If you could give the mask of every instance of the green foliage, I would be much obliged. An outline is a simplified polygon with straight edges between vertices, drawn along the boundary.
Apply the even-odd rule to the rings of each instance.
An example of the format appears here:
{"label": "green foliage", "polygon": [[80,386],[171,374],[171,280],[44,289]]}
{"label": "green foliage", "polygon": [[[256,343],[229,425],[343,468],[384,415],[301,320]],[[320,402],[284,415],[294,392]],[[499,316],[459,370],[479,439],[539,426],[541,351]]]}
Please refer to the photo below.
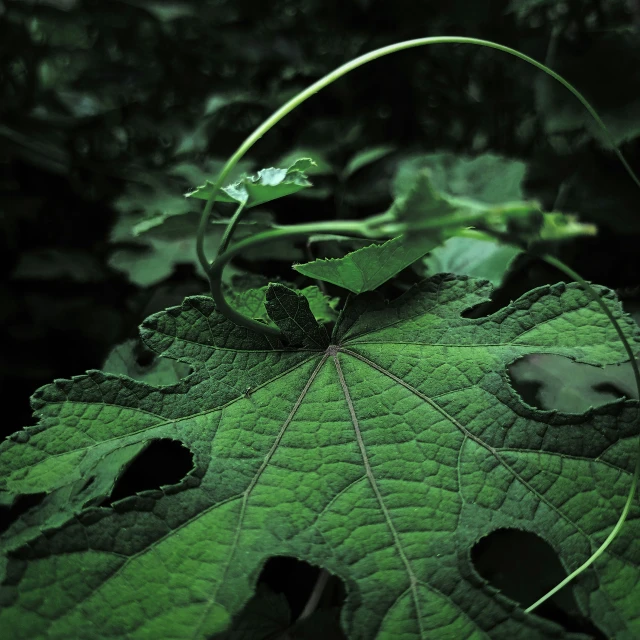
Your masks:
{"label": "green foliage", "polygon": [[525,164],[488,153],[473,159],[449,153],[438,153],[405,159],[400,163],[394,182],[395,200],[387,212],[364,222],[368,230],[374,233],[404,233],[380,245],[375,244],[358,249],[340,258],[319,259],[309,263],[293,265],[294,270],[307,276],[334,284],[355,293],[374,290],[429,253],[424,263],[431,273],[446,272],[484,277],[499,285],[514,259],[521,251],[515,246],[502,246],[476,238],[446,237],[463,231],[468,224],[513,234],[515,239],[526,243],[542,240],[556,240],[594,232],[594,227],[576,222],[575,217],[557,213],[542,215],[536,202],[522,202]]}
{"label": "green foliage", "polygon": [[[240,292],[233,293],[232,306],[245,315],[267,322],[268,317],[265,305],[268,286],[263,286],[258,288],[250,288]],[[339,302],[339,297],[330,298],[324,294],[316,286],[309,286],[299,291],[307,300],[310,309],[313,315],[319,322],[324,323],[334,322],[337,318],[336,308]],[[234,288],[238,280],[234,279]]]}
{"label": "green foliage", "polygon": [[413,238],[406,236],[399,236],[379,245],[373,244],[354,251],[341,258],[318,259],[310,263],[292,265],[295,270],[309,277],[332,283],[354,293],[361,293],[374,290],[420,258],[438,244],[438,240],[428,236],[420,236]]}
{"label": "green foliage", "polygon": [[[234,202],[244,205],[248,208],[295,193],[305,188],[312,186],[306,177],[305,172],[315,164],[310,158],[303,158],[295,161],[288,169],[273,168],[263,169],[253,176],[245,176],[235,183],[221,188],[217,200],[221,202]],[[214,183],[208,180],[205,184],[186,194],[185,196],[208,200],[212,194]]]}
{"label": "green foliage", "polygon": [[454,237],[448,239],[441,245],[435,249],[424,259],[424,263],[429,273],[433,274],[447,272],[457,274],[463,274],[488,280],[497,287],[501,285],[516,257],[522,253],[521,249],[508,245],[504,245],[463,237]]}
{"label": "green foliage", "polygon": [[[349,59],[399,38],[463,32],[494,39],[495,26],[585,91],[627,153],[640,131],[637,92],[639,13],[627,0],[532,0],[448,3],[346,3],[337,14],[319,0],[276,0],[257,22],[254,4],[229,0],[121,0],[116,11],[74,0],[4,3],[1,72],[4,82],[0,135],[9,160],[2,206],[3,255],[12,270],[0,316],[8,320],[7,398],[21,376],[30,390],[55,377],[32,397],[38,425],[16,433],[0,447],[0,507],[12,505],[15,522],[0,537],[0,627],[9,638],[190,637],[247,638],[285,633],[292,639],[340,637],[336,606],[296,622],[285,597],[256,582],[266,560],[279,555],[301,558],[340,577],[348,595],[340,618],[349,638],[578,638],[522,608],[530,602],[485,584],[471,555],[477,541],[499,530],[527,530],[549,543],[568,573],[591,555],[612,529],[628,491],[638,430],[634,389],[619,340],[598,309],[576,286],[553,285],[519,295],[540,280],[515,247],[486,240],[501,240],[582,257],[589,280],[634,284],[638,194],[609,166],[604,139],[569,94],[516,62],[482,49],[443,46],[382,61],[334,86],[326,101],[310,100],[303,116],[284,121],[230,173],[218,200],[242,207],[269,205],[238,220],[232,243],[279,229],[274,221],[326,218],[330,223],[308,236],[306,249],[282,237],[249,247],[224,269],[222,288],[231,307],[251,318],[280,325],[283,341],[258,336],[224,319],[207,296],[193,297],[146,320],[142,334],[154,357],[130,340],[114,349],[100,371],[60,380],[103,361],[106,347],[124,341],[159,292],[181,301],[174,287],[204,292],[206,273],[193,247],[201,209],[227,154],[265,118],[301,89]],[[563,593],[609,639],[640,637],[638,610],[638,500],[614,545]],[[182,443],[193,456],[193,469],[182,478],[118,501],[117,486],[158,440]],[[233,206],[221,204],[204,232],[204,254],[215,257]],[[591,222],[623,232],[613,251],[578,240],[596,231]],[[477,317],[490,292],[486,279],[499,287],[494,299],[512,303],[487,317]],[[367,240],[348,237],[352,230],[329,228],[345,219],[362,220]],[[73,369],[90,336],[106,346]],[[105,220],[103,237],[88,241],[83,234]],[[304,260],[293,275],[275,265]],[[629,269],[617,248],[628,237]],[[622,318],[618,302],[606,291],[607,304]],[[624,316],[625,333],[637,341],[637,331]],[[518,571],[533,563],[527,551]],[[43,336],[36,348],[23,338]],[[324,287],[306,286],[305,274]],[[533,398],[521,386],[538,388]]]}
{"label": "green foliage", "polygon": [[404,159],[399,165],[393,183],[393,192],[396,198],[408,195],[413,186],[416,174],[424,169],[428,169],[431,182],[438,191],[454,196],[472,199],[487,204],[500,204],[505,202],[523,200],[524,196],[523,183],[526,172],[526,166],[524,162],[500,156],[494,153],[487,153],[472,157],[446,152],[415,155]]}
{"label": "green foliage", "polygon": [[[637,402],[622,399],[575,415],[535,409],[522,401],[509,384],[507,366],[530,353],[558,354],[598,367],[623,361],[624,351],[608,320],[577,284],[540,287],[486,318],[464,318],[463,312],[489,299],[490,284],[464,277],[436,276],[389,303],[372,293],[350,298],[330,337],[310,312],[306,297],[279,284],[267,290],[267,312],[285,333],[289,347],[239,328],[219,314],[208,297],[190,297],[180,306],[153,315],[142,325],[143,342],[158,355],[191,366],[192,374],[165,388],[97,371],[42,387],[32,398],[39,425],[15,434],[1,448],[2,501],[9,504],[21,493],[47,492],[44,501],[1,538],[6,554],[0,623],[15,638],[94,638],[98,628],[102,637],[207,637],[223,631],[250,598],[261,567],[270,555],[294,555],[342,577],[349,591],[341,621],[349,638],[445,637],[568,638],[559,626],[524,612],[485,584],[473,570],[469,550],[482,537],[505,526],[528,530],[547,540],[569,570],[590,556],[616,520],[627,491],[635,450]],[[630,638],[640,633],[640,618],[630,589],[638,580],[640,512],[635,504],[630,519],[613,545],[574,587],[580,606],[609,637]],[[120,473],[147,444],[161,438],[175,439],[192,451],[194,468],[178,483],[100,507]],[[640,333],[609,290],[598,289],[636,347]]]}

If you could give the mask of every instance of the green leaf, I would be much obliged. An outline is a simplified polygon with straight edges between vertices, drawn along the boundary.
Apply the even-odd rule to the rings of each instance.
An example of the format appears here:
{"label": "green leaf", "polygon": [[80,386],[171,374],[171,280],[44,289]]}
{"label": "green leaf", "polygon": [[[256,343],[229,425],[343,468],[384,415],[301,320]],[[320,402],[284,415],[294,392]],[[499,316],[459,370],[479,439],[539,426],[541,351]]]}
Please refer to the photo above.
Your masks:
{"label": "green leaf", "polygon": [[[249,289],[233,294],[230,303],[237,311],[252,318],[267,321],[268,317],[265,306],[268,285],[262,287]],[[309,286],[299,291],[306,298],[313,315],[318,321],[327,323],[337,320],[336,308],[339,302],[339,298],[330,298],[322,293],[316,286]],[[237,280],[233,279],[233,285],[235,289]]]}
{"label": "green leaf", "polygon": [[324,326],[320,325],[311,312],[308,301],[302,294],[279,283],[271,283],[267,289],[265,305],[269,316],[282,330],[284,334],[291,343],[319,349],[326,348],[329,343],[329,337]]}
{"label": "green leaf", "polygon": [[526,171],[526,163],[490,153],[482,154],[475,157],[469,157],[447,152],[441,152],[407,158],[400,163],[393,182],[393,192],[396,198],[408,195],[414,184],[416,175],[425,169],[429,169],[429,176],[434,190],[451,195],[473,199],[486,204],[497,204],[524,199],[524,193],[522,187]]}
{"label": "green leaf", "polygon": [[[119,218],[109,237],[112,242],[131,241],[165,223],[176,224],[175,220],[169,222],[169,218],[185,216],[195,213],[199,216],[203,205],[175,194],[186,184],[204,180],[206,176],[220,171],[224,165],[223,161],[213,158],[205,161],[200,165],[186,162],[179,162],[167,168],[165,173],[159,177],[152,174],[143,174],[137,177],[138,182],[130,183],[122,195],[113,204],[119,214]],[[237,178],[252,168],[252,164],[241,160],[231,173],[231,179]],[[178,219],[177,224],[182,224]]]}
{"label": "green leaf", "polygon": [[512,246],[463,237],[453,237],[446,240],[442,245],[435,248],[424,260],[430,274],[434,274],[446,272],[461,275],[467,275],[487,279],[496,287],[502,285],[505,277],[516,257],[521,254],[521,250]]}
{"label": "green leaf", "polygon": [[[168,219],[159,226],[138,234],[136,241],[114,249],[109,258],[108,263],[112,268],[125,274],[131,282],[141,287],[147,287],[155,285],[171,276],[176,266],[180,264],[191,264],[202,278],[206,277],[197,257],[194,237],[200,215],[179,216],[177,224],[166,224],[172,219]],[[206,233],[204,245],[206,255],[213,256],[219,247],[224,229],[221,224]],[[226,281],[240,273],[237,267],[230,265],[225,270],[223,276]],[[167,236],[170,227],[175,230],[174,234]],[[240,227],[238,236],[242,234]]]}
{"label": "green leaf", "polygon": [[[197,257],[195,238],[200,219],[200,214],[194,214],[171,216],[137,231],[137,235],[124,245],[116,247],[109,258],[109,266],[127,275],[129,280],[140,287],[150,287],[168,278],[178,264],[191,264],[199,275],[204,279],[206,275]],[[272,259],[297,259],[303,254],[290,244],[283,241],[277,241],[245,252],[243,257],[249,260]],[[271,228],[274,222],[271,214],[261,211],[256,211],[239,222],[233,238],[238,240]],[[211,220],[204,241],[205,255],[215,256],[229,220],[216,217]],[[229,282],[232,277],[242,272],[231,263],[224,270],[223,277],[225,282]]]}
{"label": "green leaf", "polygon": [[[435,276],[388,304],[372,293],[350,298],[328,343],[314,348],[319,330],[301,296],[280,286],[270,288],[269,315],[301,348],[290,347],[237,326],[218,314],[210,298],[198,296],[148,318],[141,329],[144,341],[156,354],[188,364],[194,372],[171,387],[159,387],[98,371],[46,385],[31,399],[39,424],[17,433],[0,445],[0,497],[8,505],[22,493],[47,492],[44,502],[19,518],[0,539],[5,556],[0,627],[17,639],[208,638],[224,631],[253,595],[260,569],[271,556],[295,556],[342,578],[348,593],[340,619],[347,638],[474,638],[543,640],[572,637],[562,627],[523,609],[487,584],[475,571],[470,553],[477,541],[498,529],[526,529],[548,542],[569,572],[584,562],[608,535],[626,500],[637,449],[637,401],[618,400],[578,414],[538,410],[523,402],[510,383],[508,365],[530,353],[556,354],[599,367],[624,361],[626,355],[613,327],[590,297],[575,284],[539,287],[485,318],[466,318],[463,312],[489,300],[490,283],[463,277]],[[640,636],[640,617],[634,591],[640,579],[640,505],[635,501],[626,524],[610,548],[571,587],[581,612],[609,638],[626,639]],[[94,506],[140,449],[162,437],[180,441],[193,454],[193,469],[177,483],[117,501],[110,508]],[[640,332],[609,290],[597,287],[637,350]]]}
{"label": "green leaf", "polygon": [[335,169],[326,157],[326,155],[320,150],[309,148],[297,148],[286,153],[278,159],[278,166],[291,166],[301,158],[309,158],[314,164],[310,164],[304,172],[308,175],[313,176],[323,176],[335,174]]}
{"label": "green leaf", "polygon": [[420,258],[437,245],[439,241],[425,235],[414,237],[408,235],[394,238],[380,245],[373,244],[354,251],[341,258],[318,259],[309,263],[293,265],[293,269],[309,277],[332,283],[356,294],[374,290]]}
{"label": "green leaf", "polygon": [[370,218],[365,221],[369,235],[397,235],[401,233],[426,233],[438,238],[442,233],[454,236],[457,231],[475,224],[501,231],[507,230],[507,224],[516,220],[529,231],[532,226],[540,225],[541,213],[538,203],[518,201],[487,204],[472,197],[455,197],[436,189],[429,169],[423,169],[413,176],[413,182],[409,191],[397,198],[387,212]]}
{"label": "green leaf", "polygon": [[[228,202],[243,203],[248,208],[295,193],[305,188],[312,186],[306,177],[305,172],[316,164],[309,158],[297,159],[288,169],[269,168],[258,171],[255,175],[242,178],[236,183],[221,188],[216,200],[222,202]],[[207,180],[204,185],[184,195],[206,200],[210,197],[215,183]]]}

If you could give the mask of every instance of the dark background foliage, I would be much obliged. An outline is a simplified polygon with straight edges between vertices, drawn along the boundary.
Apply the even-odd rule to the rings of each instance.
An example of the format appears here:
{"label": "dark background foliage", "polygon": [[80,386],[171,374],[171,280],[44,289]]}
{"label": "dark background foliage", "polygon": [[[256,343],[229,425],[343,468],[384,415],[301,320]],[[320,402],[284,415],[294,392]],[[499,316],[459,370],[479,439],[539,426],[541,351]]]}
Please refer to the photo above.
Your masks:
{"label": "dark background foliage", "polygon": [[[0,3],[0,260],[1,384],[4,400],[4,434],[32,423],[28,396],[42,384],[100,367],[112,346],[137,335],[137,325],[146,315],[207,289],[191,260],[177,258],[165,279],[145,285],[114,265],[112,256],[132,239],[113,230],[180,205],[181,193],[214,176],[221,163],[257,125],[290,97],[337,66],[362,53],[400,40],[435,35],[463,35],[495,40],[545,62],[576,85],[598,109],[632,166],[640,169],[640,83],[640,4],[634,0],[452,0],[443,3],[408,0],[275,0],[267,4],[238,0],[5,0]],[[384,210],[391,200],[389,184],[398,160],[412,152],[452,151],[469,155],[490,150],[528,163],[527,195],[599,225],[598,237],[577,240],[564,247],[562,257],[586,278],[633,295],[639,284],[637,245],[640,229],[637,189],[572,95],[526,64],[499,52],[466,45],[438,45],[397,53],[358,70],[305,103],[267,135],[249,154],[252,167],[272,166],[294,149],[312,150],[331,168],[315,179],[317,195],[279,200],[269,207],[279,222],[359,217]],[[534,261],[524,259],[495,298],[508,301],[534,286],[562,278]],[[394,150],[344,181],[340,171],[357,152],[385,144]],[[253,273],[294,281],[290,261],[246,259],[241,267]],[[315,573],[280,568],[275,574],[312,585]]]}

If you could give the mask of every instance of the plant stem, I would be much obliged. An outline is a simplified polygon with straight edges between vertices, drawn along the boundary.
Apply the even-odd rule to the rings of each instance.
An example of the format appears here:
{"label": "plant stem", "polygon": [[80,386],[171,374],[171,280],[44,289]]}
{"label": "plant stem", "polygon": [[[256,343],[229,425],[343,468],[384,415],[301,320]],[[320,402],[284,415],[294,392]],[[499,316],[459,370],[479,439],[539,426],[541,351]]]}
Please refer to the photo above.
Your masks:
{"label": "plant stem", "polygon": [[[299,237],[322,230],[332,232],[342,228],[340,222],[311,224],[277,229],[241,242],[218,257],[210,266],[204,253],[204,233],[215,198],[226,177],[252,146],[277,123],[300,104],[322,89],[349,72],[369,62],[395,52],[426,45],[448,43],[477,45],[495,49],[519,58],[541,70],[560,83],[574,95],[594,119],[635,184],[640,188],[640,182],[616,145],[614,139],[590,103],[569,82],[540,62],[514,49],[490,41],[467,37],[449,36],[439,36],[409,40],[380,48],[352,60],[326,75],[301,92],[276,111],[249,136],[226,163],[217,179],[203,213],[198,230],[197,245],[198,258],[209,278],[213,297],[219,311],[238,324],[273,337],[283,337],[280,330],[262,324],[235,311],[226,303],[221,288],[221,276],[223,268],[232,257],[249,246],[283,237]],[[640,470],[640,456],[639,452],[628,498],[620,518],[608,538],[588,560],[557,586],[525,611],[530,612],[568,583],[596,560],[611,543],[624,523],[633,500]],[[629,355],[640,395],[640,374],[631,348],[615,318],[597,292],[576,273],[563,263],[551,256],[543,255],[543,259],[565,272],[582,285],[585,289],[598,303],[614,326]],[[357,223],[351,221],[351,232],[366,235],[367,230]],[[225,239],[228,244],[231,232],[225,234]]]}
{"label": "plant stem", "polygon": [[199,222],[196,239],[196,251],[199,262],[205,273],[208,273],[210,265],[204,251],[204,241],[207,227],[211,211],[215,202],[215,197],[218,189],[214,189],[214,195],[208,199]]}
{"label": "plant stem", "polygon": [[234,213],[227,226],[224,233],[219,247],[217,253],[218,256],[226,251],[231,239],[231,237],[237,226],[240,220],[246,203],[245,202],[241,202]]}
{"label": "plant stem", "polygon": [[516,57],[538,68],[560,83],[576,97],[596,122],[625,168],[638,187],[640,187],[640,182],[616,145],[612,136],[595,110],[576,88],[558,74],[542,63],[512,48],[490,41],[476,38],[456,36],[437,36],[407,40],[380,48],[349,61],[318,80],[286,103],[269,117],[251,134],[245,140],[224,166],[215,183],[208,201],[203,212],[198,230],[197,243],[197,254],[203,268],[207,273],[209,264],[204,253],[204,234],[209,215],[218,192],[227,176],[248,151],[257,141],[290,112],[313,95],[351,71],[372,61],[390,54],[404,50],[434,44],[471,44],[495,49]]}
{"label": "plant stem", "polygon": [[321,570],[315,583],[311,594],[302,612],[296,621],[296,623],[303,621],[311,615],[316,609],[330,576],[329,572],[323,568]]}
{"label": "plant stem", "polygon": [[[525,612],[530,613],[560,590],[595,562],[604,552],[617,536],[627,518],[633,502],[640,474],[640,437],[638,443],[638,453],[627,499],[618,520],[607,538],[593,554],[582,564],[551,590],[527,608]],[[580,284],[585,291],[597,302],[615,329],[622,343],[631,363],[639,398],[640,398],[640,370],[634,353],[620,325],[607,305],[595,289],[576,272],[560,260],[548,254],[540,254],[533,251],[528,252],[562,271]],[[462,230],[456,234],[463,237],[471,237],[479,240],[495,242],[495,238],[484,232],[472,230]],[[636,424],[640,425],[640,406],[636,414]]]}
{"label": "plant stem", "polygon": [[[582,564],[551,590],[524,610],[529,613],[555,594],[596,561],[616,538],[626,519],[633,502],[640,472],[640,438],[638,444],[638,452],[630,489],[622,512],[617,522],[606,539],[594,553]],[[596,301],[613,325],[626,351],[631,363],[638,392],[640,399],[640,372],[635,355],[618,322],[598,292],[575,271],[558,259],[550,255],[537,255],[549,264],[564,272],[581,285],[586,292]],[[640,409],[637,409],[636,418],[636,424],[640,424]]]}

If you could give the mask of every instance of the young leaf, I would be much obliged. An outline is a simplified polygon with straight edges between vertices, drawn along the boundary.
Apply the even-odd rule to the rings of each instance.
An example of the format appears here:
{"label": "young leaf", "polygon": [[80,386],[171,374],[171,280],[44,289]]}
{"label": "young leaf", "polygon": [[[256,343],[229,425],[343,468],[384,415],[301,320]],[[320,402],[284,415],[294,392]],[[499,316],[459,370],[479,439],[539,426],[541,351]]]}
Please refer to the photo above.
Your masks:
{"label": "young leaf", "polygon": [[[330,344],[312,348],[313,324],[300,296],[275,286],[268,312],[294,342],[298,331],[307,345],[295,349],[238,327],[218,313],[207,296],[187,298],[182,305],[151,316],[142,327],[143,340],[155,353],[189,364],[194,372],[171,387],[159,387],[93,370],[72,380],[59,380],[36,391],[32,403],[40,425],[20,431],[0,446],[0,484],[4,505],[24,493],[47,492],[47,499],[19,519],[0,539],[6,558],[2,570],[0,626],[15,638],[209,638],[223,632],[253,594],[258,573],[269,556],[292,555],[340,576],[349,591],[340,620],[348,638],[490,638],[494,640],[568,638],[562,627],[525,611],[484,582],[473,568],[470,550],[479,539],[499,529],[518,528],[537,534],[552,546],[568,572],[584,562],[608,535],[626,499],[637,448],[637,401],[619,400],[579,414],[537,410],[522,401],[509,382],[507,366],[528,353],[554,353],[599,366],[623,361],[626,356],[615,330],[590,297],[574,284],[539,287],[486,318],[465,318],[462,312],[490,299],[488,282],[442,274],[422,283],[386,306],[372,293],[350,299],[337,322]],[[633,503],[627,522],[615,541],[572,587],[581,611],[610,638],[639,637],[640,621],[634,590],[640,579],[640,505]],[[181,441],[192,452],[194,468],[180,482],[117,501],[110,507],[84,507],[79,496],[97,482],[103,492],[146,443],[163,437]],[[637,349],[639,331],[609,290],[597,288]]]}
{"label": "young leaf", "polygon": [[[267,290],[267,286],[252,288],[239,293],[231,294],[230,304],[242,314],[252,318],[267,321],[268,317],[265,306]],[[340,298],[330,298],[322,293],[316,286],[309,286],[298,292],[306,297],[313,316],[319,321],[327,323],[337,320],[336,308]]]}
{"label": "young leaf", "polygon": [[[305,171],[314,166],[313,160],[306,158],[302,158],[293,163],[288,169],[272,168],[262,169],[252,176],[247,176],[232,184],[221,188],[216,199],[221,202],[228,202],[243,203],[248,208],[295,193],[305,188],[312,186],[306,177]],[[207,180],[205,184],[186,194],[186,197],[193,197],[208,200],[212,192],[214,182]]]}
{"label": "young leaf", "polygon": [[293,269],[309,277],[332,283],[358,294],[375,289],[423,256],[439,243],[433,237],[422,234],[415,237],[405,235],[394,238],[380,245],[374,244],[354,251],[341,258],[318,259],[309,263],[293,265]]}

